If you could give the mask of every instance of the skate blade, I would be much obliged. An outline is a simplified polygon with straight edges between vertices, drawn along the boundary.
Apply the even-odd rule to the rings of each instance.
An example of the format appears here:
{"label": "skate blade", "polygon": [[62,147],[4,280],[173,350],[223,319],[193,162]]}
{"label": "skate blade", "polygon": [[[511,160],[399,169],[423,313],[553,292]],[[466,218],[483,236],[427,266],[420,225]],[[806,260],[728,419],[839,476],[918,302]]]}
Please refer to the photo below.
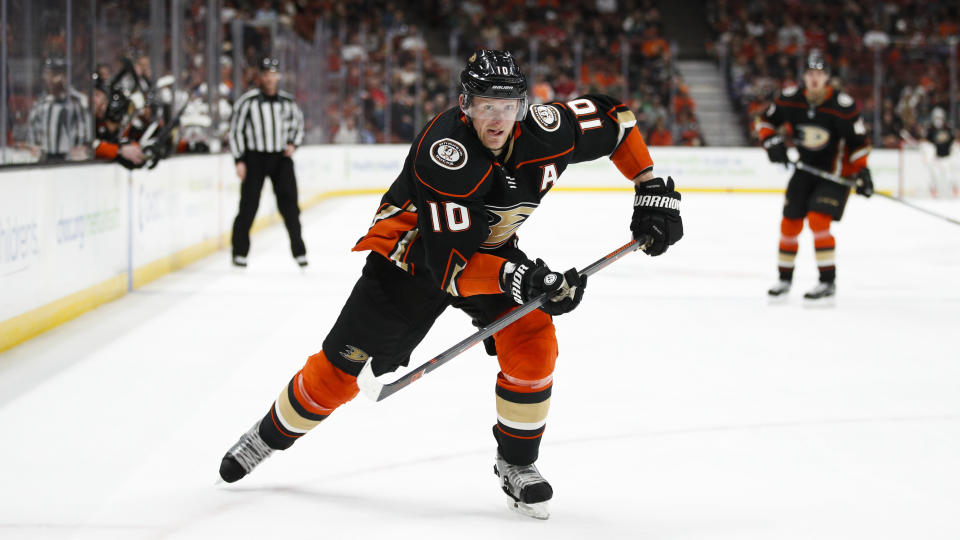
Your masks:
{"label": "skate blade", "polygon": [[805,298],[803,304],[805,308],[811,308],[815,309],[822,308],[832,308],[836,305],[835,301],[835,297],[826,297],[828,298],[813,299]]}
{"label": "skate blade", "polygon": [[528,504],[510,499],[508,501],[508,507],[520,514],[529,517],[542,520],[545,520],[549,518],[549,505],[547,500],[539,503]]}
{"label": "skate blade", "polygon": [[785,293],[778,296],[767,295],[768,300],[767,301],[769,305],[782,305],[787,304],[789,299],[789,295]]}

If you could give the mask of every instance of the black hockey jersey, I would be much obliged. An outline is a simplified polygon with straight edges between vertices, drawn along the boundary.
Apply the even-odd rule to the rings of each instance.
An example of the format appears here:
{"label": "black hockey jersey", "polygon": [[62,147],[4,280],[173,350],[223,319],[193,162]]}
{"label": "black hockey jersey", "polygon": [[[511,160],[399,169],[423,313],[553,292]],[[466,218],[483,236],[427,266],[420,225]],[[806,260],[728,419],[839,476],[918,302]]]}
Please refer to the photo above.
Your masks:
{"label": "black hockey jersey", "polygon": [[927,134],[927,140],[935,146],[936,150],[936,155],[939,157],[946,157],[950,156],[952,144],[954,140],[954,136],[952,132],[948,127],[945,126],[940,128],[932,127],[929,130]]}
{"label": "black hockey jersey", "polygon": [[505,259],[495,256],[496,250],[513,242],[516,232],[558,180],[568,164],[609,156],[628,179],[652,169],[652,162],[631,110],[608,95],[586,95],[567,102],[531,105],[525,120],[515,123],[513,133],[502,154],[496,157],[482,145],[467,117],[456,106],[433,118],[413,142],[401,172],[384,196],[369,232],[356,245],[353,251],[374,250],[410,273],[428,272],[440,288],[455,296],[499,293],[499,269]]}
{"label": "black hockey jersey", "polygon": [[865,128],[854,99],[847,94],[828,87],[826,98],[818,106],[809,102],[802,87],[793,87],[782,91],[768,107],[756,123],[756,131],[761,141],[774,134],[777,128],[787,123],[792,129],[794,142],[803,163],[843,176],[853,176],[866,166],[870,147]]}

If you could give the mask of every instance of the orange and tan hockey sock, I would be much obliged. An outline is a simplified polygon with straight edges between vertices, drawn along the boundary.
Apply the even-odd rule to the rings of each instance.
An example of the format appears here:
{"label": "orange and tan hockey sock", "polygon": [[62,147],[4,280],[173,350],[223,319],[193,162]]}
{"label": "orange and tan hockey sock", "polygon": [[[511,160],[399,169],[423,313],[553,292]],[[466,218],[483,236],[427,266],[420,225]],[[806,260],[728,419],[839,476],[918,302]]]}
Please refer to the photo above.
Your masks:
{"label": "orange and tan hockey sock", "polygon": [[816,253],[816,258],[821,282],[834,282],[836,277],[835,256],[835,239],[830,231],[830,227],[832,220],[831,216],[818,212],[810,212],[807,216],[807,220],[814,237],[814,245]]}
{"label": "orange and tan hockey sock", "polygon": [[781,280],[791,282],[795,266],[795,260],[798,249],[798,237],[803,227],[803,220],[783,217],[781,221],[781,234],[779,242],[778,265],[779,276]]}
{"label": "orange and tan hockey sock", "polygon": [[537,309],[495,335],[496,347],[502,371],[498,374],[496,386],[497,423],[492,430],[498,443],[498,451],[508,463],[519,465],[531,464],[537,459],[549,409],[553,379],[552,375],[558,352],[554,326],[549,315]]}
{"label": "orange and tan hockey sock", "polygon": [[359,389],[355,377],[344,372],[330,363],[323,351],[309,357],[306,364],[293,378],[281,393],[261,422],[259,430],[261,436],[270,448],[281,450],[288,448],[297,440],[329,416],[336,408],[350,400],[357,395]]}

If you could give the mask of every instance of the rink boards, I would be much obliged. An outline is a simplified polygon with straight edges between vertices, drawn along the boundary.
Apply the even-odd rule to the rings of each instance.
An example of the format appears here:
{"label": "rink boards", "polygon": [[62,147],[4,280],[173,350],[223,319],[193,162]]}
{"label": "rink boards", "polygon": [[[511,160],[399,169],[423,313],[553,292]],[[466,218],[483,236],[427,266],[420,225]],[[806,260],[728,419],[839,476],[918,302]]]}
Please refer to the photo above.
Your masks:
{"label": "rink boards", "polygon": [[[163,161],[153,170],[129,172],[114,164],[85,164],[72,166],[21,168],[0,171],[0,349],[6,350],[49,329],[229,245],[231,227],[239,199],[239,184],[230,155],[183,156]],[[405,145],[361,146],[304,146],[295,156],[301,206],[304,210],[330,197],[382,192],[399,173],[409,147]],[[783,191],[789,172],[768,162],[765,153],[759,148],[701,148],[657,147],[652,149],[658,175],[675,177],[681,191],[764,193]],[[630,185],[607,159],[570,166],[559,180],[556,190],[628,190]],[[898,152],[878,149],[871,154],[870,163],[877,190],[893,191],[898,187]],[[272,191],[265,188],[253,231],[280,221]]]}

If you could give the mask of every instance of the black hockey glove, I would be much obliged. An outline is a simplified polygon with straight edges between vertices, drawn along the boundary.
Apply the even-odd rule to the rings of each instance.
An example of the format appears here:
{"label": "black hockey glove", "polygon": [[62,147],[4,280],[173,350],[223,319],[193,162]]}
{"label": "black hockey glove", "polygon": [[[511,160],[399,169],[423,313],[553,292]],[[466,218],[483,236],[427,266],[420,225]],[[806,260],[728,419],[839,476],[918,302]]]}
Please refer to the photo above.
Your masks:
{"label": "black hockey glove", "polygon": [[787,155],[786,147],[782,136],[778,135],[774,135],[763,141],[762,144],[768,155],[769,160],[773,163],[781,163],[786,167],[789,161]]}
{"label": "black hockey glove", "polygon": [[665,252],[669,246],[674,244],[682,238],[683,232],[682,220],[680,216],[679,205],[682,196],[676,191],[673,179],[668,177],[666,184],[662,178],[655,178],[635,186],[635,195],[633,215],[630,227],[635,239],[643,235],[650,235],[653,239],[653,243],[644,250],[648,255],[657,256]]}
{"label": "black hockey glove", "polygon": [[581,301],[587,280],[587,276],[582,276],[573,268],[562,274],[551,271],[540,258],[535,262],[528,261],[520,263],[508,262],[504,264],[500,279],[501,288],[518,304],[523,304],[543,293],[548,293],[548,300],[539,309],[553,316],[568,313],[577,307]]}
{"label": "black hockey glove", "polygon": [[874,193],[874,187],[871,174],[868,168],[864,167],[860,171],[855,178],[856,180],[856,193],[869,198]]}

